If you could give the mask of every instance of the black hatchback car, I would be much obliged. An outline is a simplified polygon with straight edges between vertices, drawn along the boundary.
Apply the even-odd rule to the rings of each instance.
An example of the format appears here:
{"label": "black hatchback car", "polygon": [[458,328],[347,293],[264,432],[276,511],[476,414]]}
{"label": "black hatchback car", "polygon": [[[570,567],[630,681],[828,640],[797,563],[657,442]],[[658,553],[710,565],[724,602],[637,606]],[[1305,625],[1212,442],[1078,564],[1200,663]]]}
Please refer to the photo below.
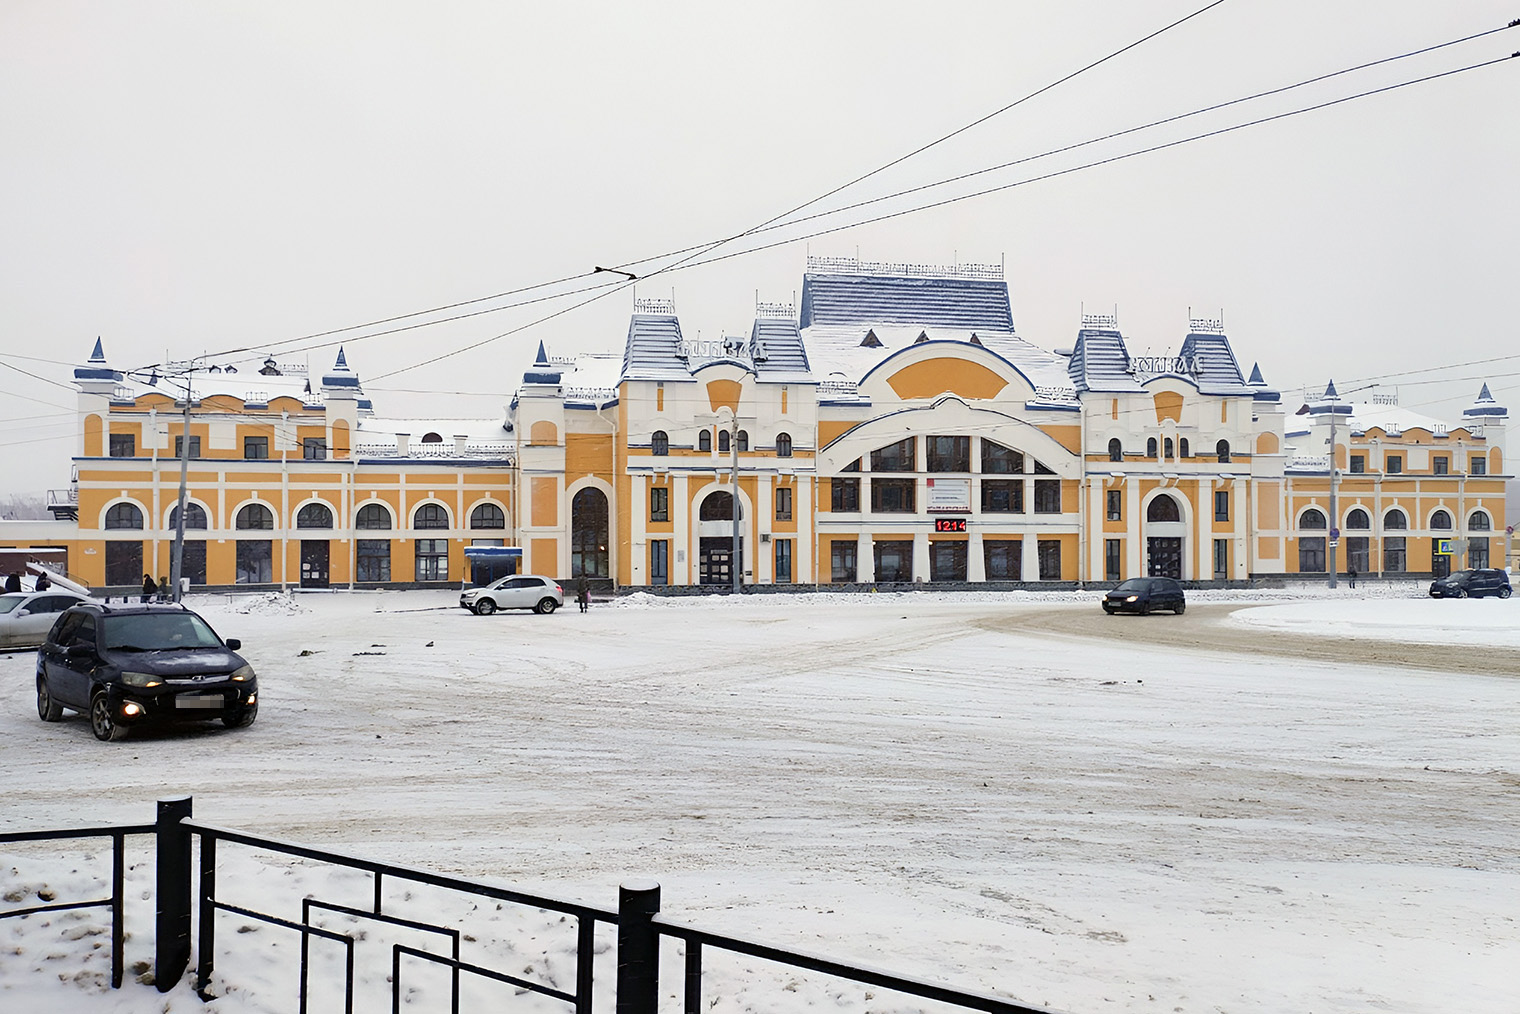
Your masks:
{"label": "black hatchback car", "polygon": [[1509,598],[1513,592],[1507,572],[1497,569],[1470,569],[1456,572],[1432,582],[1429,591],[1430,597],[1437,598],[1451,597],[1456,598],[1495,596],[1501,598]]}
{"label": "black hatchback car", "polygon": [[1132,612],[1144,615],[1158,609],[1169,610],[1178,615],[1184,613],[1186,607],[1184,590],[1178,581],[1164,577],[1139,577],[1126,580],[1105,595],[1102,604],[1104,611],[1111,615],[1117,612]]}
{"label": "black hatchback car", "polygon": [[105,742],[122,738],[130,725],[219,719],[229,727],[248,726],[257,716],[257,680],[253,669],[236,651],[242,643],[235,639],[223,641],[199,615],[179,605],[138,605],[110,606],[91,603],[72,607],[61,615],[38,652],[36,678],[38,714],[43,721],[58,721],[66,707],[88,715],[94,735]]}

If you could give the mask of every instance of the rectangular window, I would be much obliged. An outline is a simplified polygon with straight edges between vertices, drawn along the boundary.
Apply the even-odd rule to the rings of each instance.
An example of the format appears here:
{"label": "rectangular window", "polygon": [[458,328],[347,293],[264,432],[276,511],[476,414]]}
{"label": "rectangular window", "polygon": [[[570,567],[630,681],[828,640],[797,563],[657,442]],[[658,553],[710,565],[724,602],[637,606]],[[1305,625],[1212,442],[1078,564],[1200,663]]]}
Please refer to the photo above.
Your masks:
{"label": "rectangular window", "polygon": [[831,567],[831,583],[852,583],[857,581],[857,542],[847,540],[836,540],[831,543],[830,557]]}
{"label": "rectangular window", "polygon": [[1018,581],[1022,579],[1021,540],[1015,539],[998,539],[996,540],[984,540],[983,547],[985,579],[989,581]]}
{"label": "rectangular window", "polygon": [[878,582],[904,583],[913,581],[912,569],[913,545],[912,540],[881,540],[874,543],[875,576]]}
{"label": "rectangular window", "polygon": [[1122,490],[1107,490],[1106,495],[1106,519],[1112,521],[1122,521]]}
{"label": "rectangular window", "polygon": [[1299,537],[1299,573],[1324,573],[1326,569],[1326,541],[1324,537]]}
{"label": "rectangular window", "polygon": [[1023,480],[984,479],[981,483],[981,510],[985,513],[1023,513]]}
{"label": "rectangular window", "polygon": [[107,586],[139,586],[142,582],[143,572],[143,543],[139,541],[107,541],[105,545],[105,577]]}
{"label": "rectangular window", "polygon": [[650,487],[650,522],[669,522],[669,487]]}
{"label": "rectangular window", "polygon": [[415,580],[420,582],[431,581],[444,581],[448,579],[448,539],[419,539],[415,541],[416,553]]}
{"label": "rectangular window", "polygon": [[1383,572],[1388,573],[1403,573],[1406,569],[1406,538],[1389,536],[1383,539]]}
{"label": "rectangular window", "polygon": [[775,519],[782,521],[790,521],[793,517],[793,489],[789,487],[778,487],[775,492]]}
{"label": "rectangular window", "polygon": [[1433,474],[1438,475],[1445,475],[1449,474],[1449,457],[1444,455],[1433,457]]}
{"label": "rectangular window", "polygon": [[930,582],[963,582],[967,580],[968,543],[964,541],[935,541],[930,543]]}
{"label": "rectangular window", "polygon": [[1388,454],[1386,458],[1386,466],[1385,471],[1390,474],[1395,474],[1402,473],[1403,469],[1403,461],[1401,455]]}
{"label": "rectangular window", "polygon": [[1059,541],[1053,540],[1038,540],[1037,547],[1040,580],[1061,580],[1061,545]]}
{"label": "rectangular window", "polygon": [[317,437],[305,437],[302,442],[303,459],[310,460],[327,460],[327,449],[325,438]]}
{"label": "rectangular window", "polygon": [[1366,575],[1371,571],[1370,556],[1370,538],[1365,536],[1351,536],[1346,538],[1346,569],[1348,573],[1354,571],[1360,575]]}
{"label": "rectangular window", "polygon": [[[190,436],[189,455],[190,458],[201,458],[201,437],[194,435]],[[177,459],[183,456],[183,436],[175,436],[174,455]]]}
{"label": "rectangular window", "polygon": [[390,561],[390,541],[383,539],[358,539],[356,543],[356,581],[361,582],[387,582],[391,580]]}
{"label": "rectangular window", "polygon": [[1486,457],[1474,455],[1470,459],[1470,465],[1469,472],[1473,475],[1486,475]]}
{"label": "rectangular window", "polygon": [[1467,567],[1474,569],[1485,569],[1490,566],[1489,539],[1485,537],[1470,537],[1468,541],[1467,560]]}
{"label": "rectangular window", "polygon": [[651,540],[650,545],[650,585],[669,585],[669,540]]}
{"label": "rectangular window", "polygon": [[1214,493],[1214,521],[1229,521],[1229,492],[1225,490],[1216,490]]}
{"label": "rectangular window", "polygon": [[876,472],[915,472],[915,439],[910,437],[871,452],[871,471]]}
{"label": "rectangular window", "polygon": [[249,436],[244,438],[243,451],[243,457],[247,460],[265,460],[269,458],[269,438],[265,436]]}
{"label": "rectangular window", "polygon": [[1229,575],[1229,539],[1214,539],[1213,544],[1213,563],[1214,579],[1219,580],[1227,580]]}
{"label": "rectangular window", "polygon": [[1350,472],[1354,474],[1361,474],[1366,472],[1366,456],[1362,454],[1352,454],[1350,457]]}
{"label": "rectangular window", "polygon": [[985,474],[1021,474],[1024,470],[1023,454],[1019,452],[990,440],[983,438],[981,442],[981,471]]}
{"label": "rectangular window", "polygon": [[1105,544],[1105,579],[1115,581],[1122,580],[1122,539],[1106,539]]}
{"label": "rectangular window", "polygon": [[871,495],[871,511],[878,513],[913,513],[916,509],[916,481],[912,479],[889,479],[873,478],[870,483]]}
{"label": "rectangular window", "polygon": [[836,513],[847,512],[858,512],[860,508],[859,479],[853,479],[833,478],[831,482],[831,511]]}
{"label": "rectangular window", "polygon": [[775,583],[791,583],[793,579],[792,566],[794,541],[790,539],[779,539],[774,541]]}
{"label": "rectangular window", "polygon": [[1034,513],[1061,513],[1061,480],[1036,480],[1034,484]]}
{"label": "rectangular window", "polygon": [[239,540],[236,544],[236,561],[235,584],[266,584],[272,582],[272,540]]}
{"label": "rectangular window", "polygon": [[927,436],[926,441],[927,446],[928,472],[970,472],[970,436]]}
{"label": "rectangular window", "polygon": [[123,434],[111,433],[109,437],[109,457],[135,457],[135,434]]}

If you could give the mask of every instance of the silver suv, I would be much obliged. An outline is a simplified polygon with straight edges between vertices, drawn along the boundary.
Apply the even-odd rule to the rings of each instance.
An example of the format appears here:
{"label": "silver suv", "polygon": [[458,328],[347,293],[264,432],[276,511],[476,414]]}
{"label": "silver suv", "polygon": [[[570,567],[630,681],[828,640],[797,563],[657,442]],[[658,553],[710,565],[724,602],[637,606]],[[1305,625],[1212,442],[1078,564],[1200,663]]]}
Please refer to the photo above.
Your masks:
{"label": "silver suv", "polygon": [[551,578],[533,575],[512,575],[498,580],[487,586],[462,592],[459,602],[460,606],[479,615],[489,615],[500,609],[518,608],[531,609],[540,614],[549,614],[564,604],[563,588]]}

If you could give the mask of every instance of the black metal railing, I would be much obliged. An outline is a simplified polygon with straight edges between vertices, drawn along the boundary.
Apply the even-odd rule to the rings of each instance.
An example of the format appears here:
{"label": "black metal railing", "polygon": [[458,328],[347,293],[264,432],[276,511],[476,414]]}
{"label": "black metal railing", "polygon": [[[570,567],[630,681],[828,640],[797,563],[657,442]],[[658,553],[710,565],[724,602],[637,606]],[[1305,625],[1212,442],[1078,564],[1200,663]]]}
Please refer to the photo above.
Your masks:
{"label": "black metal railing", "polygon": [[0,911],[0,918],[21,917],[37,913],[109,907],[111,922],[111,988],[120,988],[123,978],[123,948],[125,931],[124,904],[125,838],[130,835],[154,834],[155,826],[151,825],[128,825],[22,832],[0,833],[0,844],[94,838],[110,838],[112,843],[111,892],[109,898],[80,901],[60,901]]}

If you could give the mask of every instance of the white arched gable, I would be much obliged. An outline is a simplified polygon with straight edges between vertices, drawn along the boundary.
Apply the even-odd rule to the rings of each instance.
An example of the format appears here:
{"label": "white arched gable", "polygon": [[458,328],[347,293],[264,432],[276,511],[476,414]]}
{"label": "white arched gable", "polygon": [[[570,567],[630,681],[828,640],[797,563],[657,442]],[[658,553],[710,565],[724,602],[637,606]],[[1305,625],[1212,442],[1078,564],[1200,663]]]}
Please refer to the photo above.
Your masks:
{"label": "white arched gable", "polygon": [[1036,385],[1014,364],[987,348],[967,342],[946,340],[930,340],[909,345],[894,352],[871,368],[858,382],[857,389],[875,403],[890,403],[902,400],[887,380],[899,372],[924,362],[941,359],[957,360],[984,368],[999,377],[1005,384],[994,400],[999,403],[1022,404],[1033,399]]}
{"label": "white arched gable", "polygon": [[861,423],[842,434],[818,451],[817,468],[820,475],[836,474],[856,459],[868,456],[871,451],[909,436],[921,434],[951,435],[964,434],[982,437],[1027,453],[1062,477],[1080,478],[1082,464],[1078,456],[1028,420],[995,409],[973,406],[955,396],[946,396],[928,406],[904,408]]}

